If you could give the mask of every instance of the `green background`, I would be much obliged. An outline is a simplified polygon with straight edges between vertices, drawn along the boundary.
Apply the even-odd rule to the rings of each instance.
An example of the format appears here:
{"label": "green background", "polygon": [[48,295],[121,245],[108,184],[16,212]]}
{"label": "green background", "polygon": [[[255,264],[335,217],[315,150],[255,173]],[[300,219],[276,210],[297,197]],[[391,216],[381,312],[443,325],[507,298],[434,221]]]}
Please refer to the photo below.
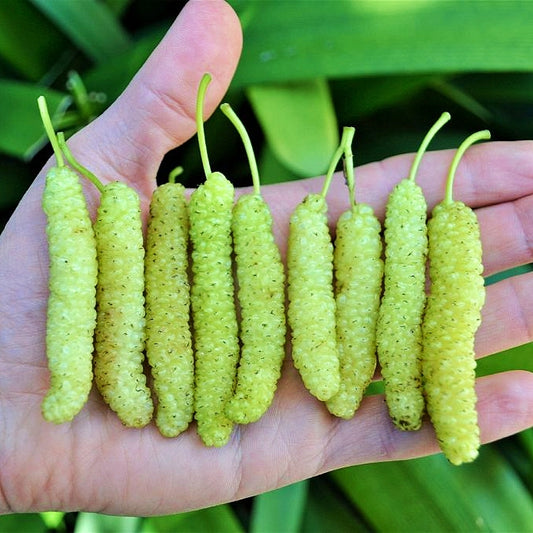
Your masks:
{"label": "green background", "polygon": [[[449,0],[278,0],[232,0],[244,29],[244,48],[241,62],[227,98],[249,129],[259,160],[261,177],[266,184],[323,174],[344,125],[356,125],[355,162],[360,164],[404,152],[414,152],[427,129],[445,109],[454,118],[433,141],[431,149],[454,148],[471,132],[489,127],[493,140],[533,139],[533,1]],[[484,447],[476,463],[453,468],[439,455],[416,460],[350,467],[243,501],[188,513],[154,518],[109,516],[86,513],[46,513],[0,517],[0,532],[72,531],[79,533],[231,531],[269,532],[418,531],[533,531],[533,429]],[[165,33],[183,3],[167,0],[0,0],[0,229],[50,153],[36,109],[36,96],[45,93],[57,128],[72,133],[97,116],[115,99]],[[248,184],[250,178],[240,139],[219,112],[205,126],[212,166],[230,176],[236,185]],[[163,181],[177,164],[184,167],[183,182],[194,187],[203,176],[195,139],[166,155],[158,177]],[[478,368],[480,375],[511,369],[533,370],[532,343],[483,359]],[[503,275],[519,275],[532,269],[528,264]]]}

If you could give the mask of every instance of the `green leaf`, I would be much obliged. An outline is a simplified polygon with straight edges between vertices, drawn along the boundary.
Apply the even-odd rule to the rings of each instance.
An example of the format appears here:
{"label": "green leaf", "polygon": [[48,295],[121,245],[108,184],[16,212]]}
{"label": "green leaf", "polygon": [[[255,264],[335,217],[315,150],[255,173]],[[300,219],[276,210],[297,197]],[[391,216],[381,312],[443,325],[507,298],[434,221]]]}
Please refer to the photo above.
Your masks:
{"label": "green leaf", "polygon": [[533,271],[533,264],[527,264],[525,265],[521,265],[492,275],[486,278],[485,283],[486,285],[490,285],[499,281],[507,278],[513,276],[527,273]]}
{"label": "green leaf", "polygon": [[65,514],[64,512],[49,511],[47,512],[41,512],[40,514],[41,518],[48,529],[53,530],[65,530],[65,525],[63,521]]}
{"label": "green leaf", "polygon": [[47,529],[43,521],[38,513],[32,513],[30,514],[13,514],[0,516],[0,531],[3,533],[46,533]]}
{"label": "green leaf", "polygon": [[37,10],[26,1],[16,0],[1,0],[0,6],[0,58],[13,69],[16,73],[29,80],[36,81],[43,77],[51,66],[64,51],[67,42],[63,35]]}
{"label": "green leaf", "polygon": [[294,533],[298,532],[303,519],[309,484],[308,479],[285,487],[256,496],[254,501],[251,519],[250,533],[269,533],[273,532]]}
{"label": "green leaf", "polygon": [[352,116],[354,120],[372,114],[378,110],[398,104],[425,88],[434,77],[433,75],[396,75],[394,76],[373,76],[330,81],[330,84],[338,116]]}
{"label": "green leaf", "polygon": [[265,145],[263,149],[258,163],[261,180],[261,183],[265,185],[268,184],[280,183],[300,179],[300,176],[290,170],[279,161],[273,153],[269,146],[270,145]]}
{"label": "green leaf", "polygon": [[0,209],[11,211],[20,200],[35,177],[32,172],[31,168],[22,161],[8,157],[0,157]]}
{"label": "green leaf", "polygon": [[371,531],[359,515],[357,510],[331,482],[327,476],[319,476],[312,479],[310,483],[310,489],[307,504],[304,513],[303,521],[301,529],[302,533],[323,533],[327,532],[336,533],[361,533]]}
{"label": "green leaf", "polygon": [[306,79],[316,77],[339,77],[384,74],[402,74],[471,71],[532,71],[531,52],[533,41],[530,22],[533,18],[533,3],[519,0],[453,1],[406,0],[400,1],[384,0],[380,1],[370,0],[324,2],[287,0],[283,2],[233,0],[232,4],[240,15],[244,28],[244,50],[234,82],[235,86],[269,82]]}
{"label": "green leaf", "polygon": [[280,84],[255,85],[247,88],[247,95],[259,121],[271,150],[283,165],[301,176],[314,176],[325,172],[339,141],[337,121],[327,82],[321,78],[310,81]]}
{"label": "green leaf", "polygon": [[97,66],[83,74],[83,79],[88,89],[92,91],[102,92],[106,95],[108,104],[112,103],[120,94],[143,64],[161,40],[168,29],[168,25],[166,24],[153,29],[129,47],[128,50],[116,54]]}
{"label": "green leaf", "polygon": [[464,75],[456,78],[453,82],[463,90],[473,94],[477,98],[487,102],[508,103],[533,103],[533,74],[525,72],[507,73],[475,74]]}
{"label": "green leaf", "polygon": [[533,527],[533,498],[509,464],[490,446],[484,446],[478,458],[474,463],[457,467],[450,465],[441,454],[409,461],[371,464],[349,468],[332,473],[332,477],[351,500],[357,506],[374,529],[381,531],[428,531],[437,532],[460,531],[530,531]]}
{"label": "green leaf", "polygon": [[109,58],[127,49],[130,44],[130,38],[108,6],[102,2],[94,0],[75,1],[69,0],[31,0],[31,2],[50,18],[89,58],[98,63],[104,62]]}
{"label": "green leaf", "polygon": [[243,533],[243,528],[232,510],[230,505],[226,504],[180,514],[158,517],[152,517],[145,519],[143,526],[142,533],[203,533],[207,532],[226,533]]}
{"label": "green leaf", "polygon": [[32,158],[35,153],[46,143],[46,139],[37,106],[37,97],[43,94],[46,98],[52,118],[61,114],[70,102],[69,95],[36,85],[4,80],[0,80],[0,107],[2,111],[2,119],[0,123],[0,151],[26,161]]}
{"label": "green leaf", "polygon": [[478,360],[477,365],[476,372],[478,376],[488,375],[511,370],[524,370],[533,372],[533,341],[489,356],[482,359]]}
{"label": "green leaf", "polygon": [[74,533],[136,533],[142,520],[140,517],[133,517],[106,515],[96,513],[80,512],[77,517],[75,526]]}
{"label": "green leaf", "polygon": [[122,15],[126,10],[132,2],[132,0],[106,0],[106,4],[108,5],[110,10],[117,16]]}

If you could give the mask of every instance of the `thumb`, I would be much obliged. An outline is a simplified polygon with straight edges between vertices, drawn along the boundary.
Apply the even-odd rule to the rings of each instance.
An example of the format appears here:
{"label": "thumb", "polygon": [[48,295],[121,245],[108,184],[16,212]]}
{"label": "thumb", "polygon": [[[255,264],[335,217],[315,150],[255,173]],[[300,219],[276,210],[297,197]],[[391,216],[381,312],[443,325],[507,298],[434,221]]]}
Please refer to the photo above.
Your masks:
{"label": "thumb", "polygon": [[213,80],[206,95],[205,107],[207,116],[212,113],[226,92],[238,63],[242,44],[242,34],[238,18],[230,6],[223,0],[189,0],[161,42],[123,93],[106,112],[72,138],[69,144],[78,160],[101,178],[103,182],[121,180],[133,184],[140,193],[149,194],[154,187],[156,173],[164,155],[193,136],[196,132],[195,115],[196,95],[199,82],[204,72],[211,72]]}

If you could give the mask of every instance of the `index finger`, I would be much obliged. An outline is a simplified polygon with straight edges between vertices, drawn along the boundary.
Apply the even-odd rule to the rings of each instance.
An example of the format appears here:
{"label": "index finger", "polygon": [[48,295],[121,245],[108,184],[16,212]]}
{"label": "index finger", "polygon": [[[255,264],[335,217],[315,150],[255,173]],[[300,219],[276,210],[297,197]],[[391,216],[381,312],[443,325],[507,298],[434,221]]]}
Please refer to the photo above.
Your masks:
{"label": "index finger", "polygon": [[[494,248],[496,239],[501,239],[502,235],[495,231],[496,220],[501,224],[508,223],[513,202],[520,205],[523,213],[520,232],[515,224],[513,231],[509,230],[505,237],[515,242],[522,240],[531,243],[531,222],[530,198],[533,193],[533,141],[515,141],[511,142],[488,142],[474,146],[467,151],[457,171],[453,197],[477,209],[486,249]],[[388,196],[396,184],[408,175],[415,154],[402,154],[356,168],[355,173],[357,201],[370,204],[382,221]],[[296,205],[310,192],[321,192],[323,177],[263,187],[263,194],[272,207],[280,246],[284,252],[290,214]],[[455,150],[426,152],[419,169],[416,182],[423,188],[429,211],[443,198],[447,172]],[[341,213],[349,207],[349,200],[343,177],[339,173],[334,178],[328,194],[329,216],[333,226]],[[527,261],[527,252],[508,248],[506,260],[512,263]],[[487,263],[492,271],[505,265]]]}

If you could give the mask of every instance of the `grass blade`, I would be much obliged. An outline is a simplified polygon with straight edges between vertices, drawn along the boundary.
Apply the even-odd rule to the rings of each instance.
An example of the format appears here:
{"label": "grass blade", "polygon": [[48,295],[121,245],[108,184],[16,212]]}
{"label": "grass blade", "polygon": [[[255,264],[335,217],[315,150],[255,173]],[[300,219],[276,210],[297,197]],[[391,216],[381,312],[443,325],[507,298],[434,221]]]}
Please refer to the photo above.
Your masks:
{"label": "grass blade", "polygon": [[269,146],[278,159],[288,168],[301,176],[314,176],[326,172],[331,156],[339,143],[337,121],[327,82],[321,78],[309,81],[289,84],[255,85],[247,88],[247,94],[265,135]]}
{"label": "grass blade", "polygon": [[254,498],[254,503],[251,520],[250,533],[269,533],[273,532],[294,533],[298,532],[303,519],[303,514],[307,498],[309,482],[306,480],[266,493],[259,495]]}
{"label": "grass blade", "polygon": [[68,43],[62,34],[37,10],[30,4],[16,0],[1,0],[0,5],[0,57],[11,69],[24,78],[32,81],[36,81],[42,78],[57,59],[64,51],[65,47]]}
{"label": "grass blade", "polygon": [[87,56],[97,63],[104,62],[109,58],[127,49],[130,44],[130,38],[110,9],[105,3],[92,0],[86,0],[82,2],[74,2],[70,0],[31,0],[31,2],[50,18]]}
{"label": "grass blade", "polygon": [[42,94],[46,97],[53,118],[62,113],[70,101],[69,95],[35,85],[6,80],[0,80],[0,107],[3,111],[0,123],[0,151],[7,154],[26,161],[30,159],[47,142],[37,108],[37,97]]}
{"label": "grass blade", "polygon": [[357,0],[338,0],[334,2],[305,2],[290,0],[282,2],[233,0],[232,4],[243,20],[245,46],[234,85],[305,79],[318,76],[337,77],[384,74],[481,71],[532,71],[530,52],[533,46],[533,34],[530,30],[530,22],[533,18],[533,3],[516,0],[475,2],[435,2],[415,0],[391,1]]}
{"label": "grass blade", "polygon": [[80,512],[77,517],[75,526],[74,533],[136,533],[143,518],[138,517],[116,516],[94,513]]}
{"label": "grass blade", "polygon": [[232,510],[230,505],[225,504],[186,513],[157,517],[152,517],[145,519],[141,533],[203,533],[207,532],[226,533],[243,533],[243,528]]}
{"label": "grass blade", "polygon": [[[331,475],[376,530],[383,531],[530,531],[533,527],[533,499],[531,494],[524,486],[516,473],[494,448],[485,445],[475,463],[458,467],[450,466],[441,454],[410,461],[366,465],[338,471]],[[386,508],[393,512],[384,512]]]}

